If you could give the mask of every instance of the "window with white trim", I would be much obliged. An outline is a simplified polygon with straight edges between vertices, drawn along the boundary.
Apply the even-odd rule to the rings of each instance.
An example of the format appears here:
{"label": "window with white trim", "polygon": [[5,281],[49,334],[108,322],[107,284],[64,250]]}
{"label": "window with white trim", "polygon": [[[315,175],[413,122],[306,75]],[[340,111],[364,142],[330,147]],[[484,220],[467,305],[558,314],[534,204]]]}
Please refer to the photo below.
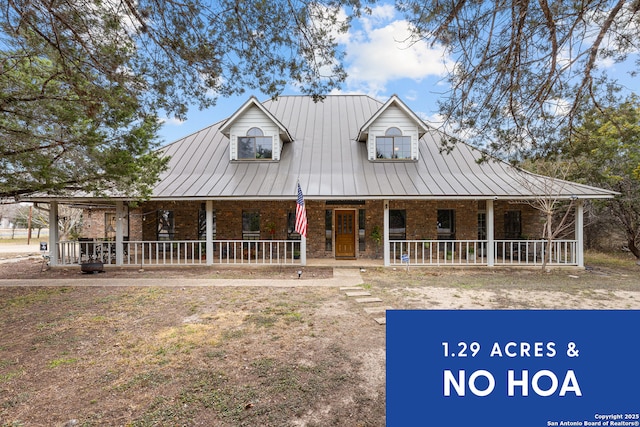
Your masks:
{"label": "window with white trim", "polygon": [[411,159],[411,136],[403,136],[402,131],[396,127],[389,127],[386,131],[384,136],[376,136],[376,159]]}
{"label": "window with white trim", "polygon": [[271,136],[265,136],[262,130],[256,126],[248,130],[246,136],[237,136],[238,160],[261,159],[273,160],[273,140]]}

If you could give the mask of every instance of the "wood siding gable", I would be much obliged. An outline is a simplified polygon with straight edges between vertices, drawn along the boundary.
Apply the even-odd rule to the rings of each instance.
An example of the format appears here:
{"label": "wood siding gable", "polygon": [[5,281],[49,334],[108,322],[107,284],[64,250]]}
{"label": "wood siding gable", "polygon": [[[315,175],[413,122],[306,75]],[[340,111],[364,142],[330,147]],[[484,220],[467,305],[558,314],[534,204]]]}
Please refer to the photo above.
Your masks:
{"label": "wood siding gable", "polygon": [[230,147],[229,154],[229,160],[238,160],[238,137],[247,135],[248,130],[254,127],[260,128],[263,132],[264,136],[271,136],[273,140],[273,145],[272,160],[276,161],[280,160],[281,155],[284,142],[291,142],[293,139],[288,130],[253,96],[248,100],[220,127],[220,132],[229,138]]}
{"label": "wood siding gable", "polygon": [[265,136],[271,136],[273,140],[273,161],[280,160],[283,143],[280,134],[278,126],[265,114],[259,109],[255,107],[251,107],[245,111],[243,115],[237,118],[229,128],[231,148],[230,153],[230,160],[238,160],[237,147],[237,137],[246,135],[250,128],[260,128]]}
{"label": "wood siding gable", "polygon": [[368,159],[372,161],[376,160],[376,137],[380,136],[384,136],[386,131],[391,127],[395,127],[401,130],[403,136],[411,136],[411,160],[418,160],[418,152],[419,130],[417,124],[400,109],[393,105],[385,109],[369,127],[368,132],[367,145]]}

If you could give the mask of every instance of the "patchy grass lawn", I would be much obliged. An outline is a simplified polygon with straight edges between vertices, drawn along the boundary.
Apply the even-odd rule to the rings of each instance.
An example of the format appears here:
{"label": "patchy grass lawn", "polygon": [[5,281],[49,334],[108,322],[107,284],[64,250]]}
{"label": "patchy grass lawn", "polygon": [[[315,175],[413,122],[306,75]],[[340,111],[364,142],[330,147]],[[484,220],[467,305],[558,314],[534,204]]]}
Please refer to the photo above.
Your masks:
{"label": "patchy grass lawn", "polygon": [[268,289],[264,288],[83,288],[70,286],[57,288],[0,288],[0,418],[2,426],[60,426],[71,420],[78,420],[78,425],[93,426],[114,425],[149,426],[200,425],[205,426],[384,425],[384,329],[358,310],[335,288]]}
{"label": "patchy grass lawn", "polygon": [[471,268],[417,268],[390,270],[370,269],[362,275],[366,285],[372,289],[392,307],[404,309],[640,309],[640,267],[630,255],[620,254],[616,256],[589,252],[585,260],[586,269],[558,268],[546,272],[538,268],[501,268],[490,269],[485,267]]}
{"label": "patchy grass lawn", "polygon": [[[179,277],[160,270],[145,273],[145,277],[174,281],[177,286],[139,287],[112,287],[106,279],[101,287],[76,287],[70,274],[67,287],[0,287],[0,426],[61,426],[73,419],[80,426],[385,426],[385,329],[336,287],[312,287],[270,288],[252,286],[236,287],[180,287]],[[633,260],[590,255],[587,271],[554,270],[549,273],[519,269],[369,269],[362,273],[364,288],[383,300],[383,305],[399,309],[466,308],[502,309],[507,308],[640,308],[640,268]],[[13,276],[8,270],[27,267],[22,263],[0,264],[0,278]],[[140,277],[134,269],[131,277]]]}

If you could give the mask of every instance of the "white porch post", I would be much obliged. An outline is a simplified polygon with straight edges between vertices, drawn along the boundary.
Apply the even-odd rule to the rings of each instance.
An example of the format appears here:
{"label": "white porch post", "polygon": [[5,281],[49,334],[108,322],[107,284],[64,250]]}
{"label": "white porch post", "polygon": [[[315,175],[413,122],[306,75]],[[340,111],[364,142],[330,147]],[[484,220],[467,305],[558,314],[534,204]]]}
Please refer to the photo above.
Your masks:
{"label": "white porch post", "polygon": [[495,264],[494,237],[494,200],[486,200],[486,211],[487,219],[486,217],[487,227],[487,266],[492,268]]}
{"label": "white porch post", "polygon": [[115,238],[115,245],[116,265],[119,266],[123,265],[124,258],[123,254],[124,250],[123,239],[124,232],[123,231],[123,218],[124,214],[123,201],[116,201],[116,215]]}
{"label": "white porch post", "polygon": [[389,200],[384,200],[383,203],[384,208],[383,215],[383,248],[384,266],[390,266],[390,256],[389,233]]}
{"label": "white porch post", "polygon": [[301,235],[300,248],[300,262],[302,266],[306,266],[307,254],[307,250],[306,248],[307,244],[306,237],[302,236]]}
{"label": "white porch post", "polygon": [[582,200],[577,200],[575,210],[575,229],[576,251],[576,261],[578,267],[583,268],[584,266],[584,204]]}
{"label": "white porch post", "polygon": [[50,202],[49,217],[49,247],[50,265],[54,266],[58,265],[58,240],[59,236],[58,219],[58,202],[54,201]]}
{"label": "white porch post", "polygon": [[206,249],[206,265],[212,265],[214,257],[213,234],[213,200],[207,200],[205,205],[206,213],[206,241],[205,245]]}

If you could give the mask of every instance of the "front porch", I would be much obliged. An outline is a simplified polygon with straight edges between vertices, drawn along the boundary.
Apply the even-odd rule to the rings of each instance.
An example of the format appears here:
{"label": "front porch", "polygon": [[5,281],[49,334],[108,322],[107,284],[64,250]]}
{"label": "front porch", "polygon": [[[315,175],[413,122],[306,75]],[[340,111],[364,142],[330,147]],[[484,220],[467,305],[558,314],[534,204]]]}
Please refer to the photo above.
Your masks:
{"label": "front porch", "polygon": [[[291,233],[293,208],[278,202],[248,203],[225,203],[221,202],[154,204],[151,213],[136,214],[140,227],[133,228],[133,217],[122,201],[116,201],[113,213],[94,215],[111,218],[113,233],[111,238],[90,237],[77,240],[59,240],[57,230],[50,230],[50,256],[52,265],[73,265],[93,261],[116,266],[243,265],[308,265],[316,260],[344,265],[351,264],[358,266],[371,263],[387,267],[414,266],[514,266],[533,267],[542,265],[583,267],[582,201],[577,201],[575,207],[575,231],[567,238],[555,240],[550,244],[546,240],[531,238],[539,224],[535,211],[526,211],[522,205],[502,201],[496,210],[493,200],[477,201],[401,201],[373,200],[369,201],[310,201],[308,205],[310,230],[308,239]],[[57,205],[52,203],[50,223],[56,223]],[[353,256],[345,257],[338,248],[349,247]],[[517,230],[512,238],[506,237],[516,224]],[[185,238],[190,230],[197,238]]]}
{"label": "front porch", "polygon": [[389,241],[390,260],[386,264],[384,259],[369,259],[365,258],[353,260],[319,259],[309,259],[303,264],[300,250],[301,242],[266,240],[233,240],[212,242],[213,253],[208,258],[206,241],[127,241],[121,243],[122,253],[118,254],[116,242],[104,240],[79,241],[62,241],[57,244],[57,265],[66,266],[98,261],[108,265],[146,267],[151,266],[222,265],[314,265],[401,266],[539,266],[545,263],[550,266],[577,266],[577,240],[554,240],[550,246],[545,240],[497,240],[493,242],[493,251],[488,250],[488,240],[429,240]]}

